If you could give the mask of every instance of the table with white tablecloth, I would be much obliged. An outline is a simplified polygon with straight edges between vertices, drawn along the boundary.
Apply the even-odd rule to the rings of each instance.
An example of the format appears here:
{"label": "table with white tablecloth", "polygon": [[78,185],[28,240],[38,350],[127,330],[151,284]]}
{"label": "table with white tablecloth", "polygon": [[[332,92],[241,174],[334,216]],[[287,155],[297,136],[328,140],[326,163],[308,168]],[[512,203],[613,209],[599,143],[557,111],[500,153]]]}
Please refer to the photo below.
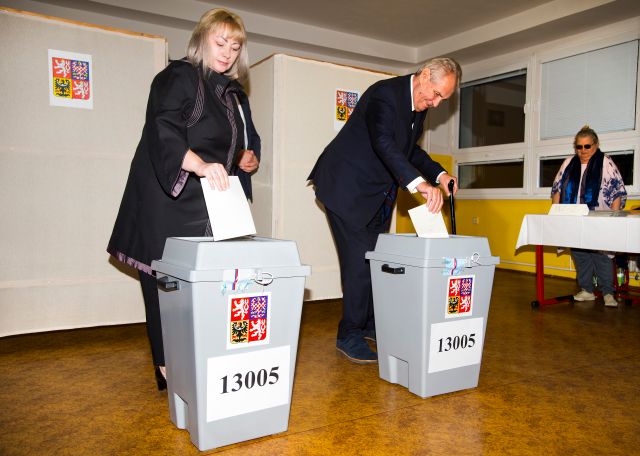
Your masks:
{"label": "table with white tablecloth", "polygon": [[537,300],[532,302],[532,306],[545,305],[570,300],[572,296],[566,296],[544,299],[544,277],[543,246],[569,247],[596,250],[602,250],[615,252],[640,253],[640,216],[621,212],[607,212],[599,213],[595,212],[585,216],[555,215],[547,215],[527,214],[523,219],[516,245],[516,249],[526,245],[536,245],[536,288]]}

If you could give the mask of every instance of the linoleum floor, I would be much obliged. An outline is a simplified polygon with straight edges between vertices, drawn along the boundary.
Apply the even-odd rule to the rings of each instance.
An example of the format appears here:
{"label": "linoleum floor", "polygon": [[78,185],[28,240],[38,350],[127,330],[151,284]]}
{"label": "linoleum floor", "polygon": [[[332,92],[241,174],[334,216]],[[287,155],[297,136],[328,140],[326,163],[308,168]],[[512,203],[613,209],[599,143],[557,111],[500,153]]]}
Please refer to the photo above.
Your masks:
{"label": "linoleum floor", "polygon": [[[602,302],[560,304],[533,311],[529,305],[535,293],[535,278],[528,274],[497,270],[495,278],[478,388],[423,399],[379,378],[377,365],[362,366],[350,363],[335,350],[335,333],[340,314],[341,301],[307,302],[304,307],[288,432],[203,452],[191,444],[188,431],[176,429],[169,419],[166,392],[156,391],[144,325],[129,325],[16,336],[0,339],[0,455],[194,455],[199,454],[258,455],[640,455],[640,306],[621,305],[617,308],[605,308]],[[546,279],[547,296],[568,294],[576,289],[573,280]]]}

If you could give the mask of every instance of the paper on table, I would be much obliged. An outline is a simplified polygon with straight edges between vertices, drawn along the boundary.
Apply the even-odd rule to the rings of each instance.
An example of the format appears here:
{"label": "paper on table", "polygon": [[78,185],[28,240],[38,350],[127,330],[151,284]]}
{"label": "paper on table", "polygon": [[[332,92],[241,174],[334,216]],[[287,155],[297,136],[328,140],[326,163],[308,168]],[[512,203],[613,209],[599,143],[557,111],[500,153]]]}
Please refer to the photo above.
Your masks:
{"label": "paper on table", "polygon": [[448,238],[449,235],[441,212],[433,213],[429,212],[425,203],[408,211],[418,237],[427,238]]}
{"label": "paper on table", "polygon": [[201,183],[213,234],[213,240],[215,241],[239,237],[256,233],[255,227],[249,205],[239,180],[238,176],[229,176],[229,181],[230,187],[225,191],[220,191],[211,188],[209,183],[206,178],[201,178]]}
{"label": "paper on table", "polygon": [[580,216],[589,215],[589,209],[586,204],[552,204],[552,205],[547,215],[561,215]]}

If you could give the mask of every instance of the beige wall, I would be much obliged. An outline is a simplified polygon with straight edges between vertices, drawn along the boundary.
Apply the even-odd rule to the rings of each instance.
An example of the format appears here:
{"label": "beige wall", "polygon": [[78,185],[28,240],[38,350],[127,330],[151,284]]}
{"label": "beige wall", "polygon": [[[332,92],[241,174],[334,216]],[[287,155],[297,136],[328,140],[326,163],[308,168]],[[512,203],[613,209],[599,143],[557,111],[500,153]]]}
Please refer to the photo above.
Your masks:
{"label": "beige wall", "polygon": [[[150,82],[155,73],[166,65],[166,43],[164,39],[121,33],[13,13],[0,10],[0,54],[3,58],[0,85],[3,89],[3,120],[0,124],[0,179],[4,185],[0,196],[3,218],[0,228],[0,315],[0,336],[19,333],[145,320],[138,282],[120,272],[111,263],[105,250],[124,188],[131,159],[141,132]],[[83,109],[49,106],[48,83],[48,48],[92,55],[94,109]]]}

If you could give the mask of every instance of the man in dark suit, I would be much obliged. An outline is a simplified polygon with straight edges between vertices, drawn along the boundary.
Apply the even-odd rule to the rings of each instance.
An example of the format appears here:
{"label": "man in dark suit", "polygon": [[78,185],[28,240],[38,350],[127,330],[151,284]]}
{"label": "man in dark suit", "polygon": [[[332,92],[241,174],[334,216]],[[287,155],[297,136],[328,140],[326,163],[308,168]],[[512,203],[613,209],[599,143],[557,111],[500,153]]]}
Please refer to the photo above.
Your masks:
{"label": "man in dark suit", "polygon": [[460,81],[461,71],[457,62],[448,58],[437,58],[428,61],[414,74],[379,81],[366,90],[347,122],[335,138],[323,151],[309,177],[314,183],[317,199],[323,203],[339,256],[343,294],[343,315],[338,328],[336,348],[350,360],[357,363],[377,363],[377,354],[370,349],[365,339],[375,340],[375,329],[370,271],[364,253],[374,250],[378,234],[389,231],[392,210],[399,187],[415,192],[421,192],[431,213],[439,211],[443,203],[441,187],[448,196],[448,182],[454,180],[454,193],[457,189],[456,179],[448,174],[440,164],[434,161],[416,143],[420,138],[427,109],[436,106],[454,93]]}

